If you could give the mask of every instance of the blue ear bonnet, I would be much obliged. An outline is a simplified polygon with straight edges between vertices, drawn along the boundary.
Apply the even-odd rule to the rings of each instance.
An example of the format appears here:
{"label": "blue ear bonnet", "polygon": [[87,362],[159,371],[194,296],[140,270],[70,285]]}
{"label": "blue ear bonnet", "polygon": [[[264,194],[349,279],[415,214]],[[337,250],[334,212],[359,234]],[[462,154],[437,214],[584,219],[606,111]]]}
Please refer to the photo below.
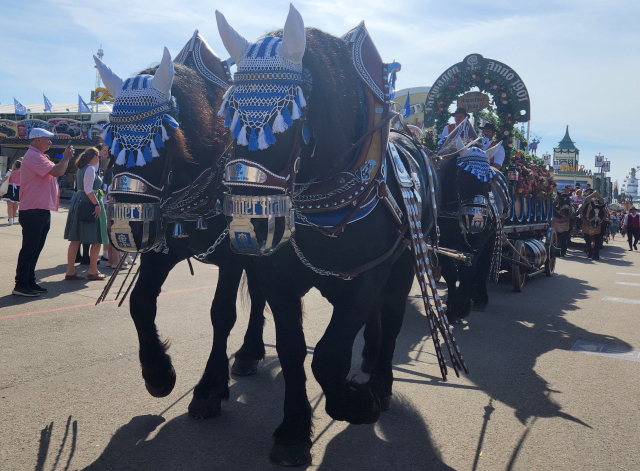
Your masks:
{"label": "blue ear bonnet", "polygon": [[466,151],[465,156],[459,155],[457,158],[457,166],[472,174],[483,182],[487,182],[492,179],[495,174],[495,170],[492,166],[491,168],[489,159],[484,151],[476,147],[472,147]]}
{"label": "blue ear bonnet", "polygon": [[[301,64],[294,64],[281,56],[280,49],[282,42],[281,38],[267,36],[252,44],[238,64],[233,86],[226,91],[218,116],[225,116],[224,125],[230,129],[233,137],[239,146],[247,146],[252,151],[266,149],[276,142],[275,134],[285,132],[294,122],[302,116],[302,109],[307,106],[302,89],[303,77]],[[269,124],[273,118],[273,125]]]}
{"label": "blue ear bonnet", "polygon": [[125,80],[118,93],[108,123],[104,126],[102,136],[104,144],[111,147],[111,154],[117,156],[116,165],[124,165],[128,168],[135,166],[143,166],[154,158],[160,155],[158,151],[169,138],[165,127],[166,123],[175,130],[180,126],[171,114],[177,116],[179,111],[175,98],[170,95],[166,95],[155,88],[150,80],[154,76],[148,75],[140,75]]}

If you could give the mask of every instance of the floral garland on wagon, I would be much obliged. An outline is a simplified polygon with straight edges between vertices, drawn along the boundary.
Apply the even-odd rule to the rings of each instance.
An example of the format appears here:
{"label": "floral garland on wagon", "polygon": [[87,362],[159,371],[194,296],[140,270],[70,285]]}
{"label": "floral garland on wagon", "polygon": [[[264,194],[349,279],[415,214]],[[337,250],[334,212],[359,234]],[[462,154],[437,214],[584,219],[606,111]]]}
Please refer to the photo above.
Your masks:
{"label": "floral garland on wagon", "polygon": [[514,91],[502,77],[496,78],[490,71],[474,70],[472,71],[465,71],[452,77],[452,83],[447,87],[443,87],[440,92],[436,95],[437,103],[435,124],[436,134],[431,142],[427,142],[427,146],[433,150],[437,147],[437,136],[448,122],[450,118],[448,108],[451,103],[457,102],[458,98],[476,86],[482,93],[490,93],[494,99],[489,102],[496,107],[495,111],[499,122],[495,123],[498,129],[495,137],[498,141],[502,140],[505,151],[505,159],[504,166],[510,166],[512,152],[514,128],[518,110],[511,104],[518,101]]}
{"label": "floral garland on wagon", "polygon": [[518,179],[514,184],[515,191],[525,197],[534,197],[538,199],[543,199],[552,195],[557,185],[550,171],[543,166],[533,163],[526,164],[524,156],[521,152],[517,152],[514,156],[511,166],[516,168],[518,172]]}

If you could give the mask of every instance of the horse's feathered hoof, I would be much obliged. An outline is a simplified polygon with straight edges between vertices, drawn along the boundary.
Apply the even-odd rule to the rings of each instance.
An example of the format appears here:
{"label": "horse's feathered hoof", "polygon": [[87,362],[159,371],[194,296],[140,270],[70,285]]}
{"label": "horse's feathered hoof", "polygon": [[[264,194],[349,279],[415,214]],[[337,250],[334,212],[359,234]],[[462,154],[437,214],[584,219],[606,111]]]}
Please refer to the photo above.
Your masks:
{"label": "horse's feathered hoof", "polygon": [[311,450],[311,444],[298,444],[286,445],[274,443],[270,453],[270,460],[275,463],[282,466],[301,466],[310,463],[312,459]]}
{"label": "horse's feathered hoof", "polygon": [[168,396],[172,391],[176,383],[176,374],[175,370],[172,365],[169,374],[168,381],[161,386],[157,387],[145,381],[145,386],[147,390],[153,397],[160,398]]}
{"label": "horse's feathered hoof", "polygon": [[269,454],[269,459],[280,466],[301,466],[305,464],[311,463],[311,445],[300,443],[293,445],[283,445],[278,443],[274,443]]}
{"label": "horse's feathered hoof", "polygon": [[379,419],[381,410],[379,398],[371,389],[367,384],[361,384],[350,381],[346,389],[339,399],[327,400],[325,408],[328,415],[334,420],[345,421],[355,425],[376,423]]}
{"label": "horse's feathered hoof", "polygon": [[243,376],[252,375],[257,373],[258,368],[259,360],[252,360],[244,359],[236,357],[230,372],[234,375]]}
{"label": "horse's feathered hoof", "polygon": [[379,393],[375,393],[378,398],[379,403],[381,412],[383,412],[388,411],[391,407],[391,397],[390,395],[385,393],[381,394]]}
{"label": "horse's feathered hoof", "polygon": [[197,398],[194,396],[188,407],[188,411],[191,416],[195,418],[199,418],[203,419],[218,416],[221,411],[221,406],[222,398],[218,397],[201,398]]}
{"label": "horse's feathered hoof", "polygon": [[485,312],[487,309],[487,304],[486,302],[474,301],[472,308],[473,311],[480,312]]}

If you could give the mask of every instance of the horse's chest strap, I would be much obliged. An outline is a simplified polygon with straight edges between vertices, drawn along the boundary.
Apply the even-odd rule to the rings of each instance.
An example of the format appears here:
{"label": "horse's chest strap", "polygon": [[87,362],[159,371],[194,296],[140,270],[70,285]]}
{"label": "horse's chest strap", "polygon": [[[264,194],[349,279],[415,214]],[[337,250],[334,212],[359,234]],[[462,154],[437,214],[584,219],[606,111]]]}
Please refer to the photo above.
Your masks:
{"label": "horse's chest strap", "polygon": [[395,199],[391,193],[388,189],[387,183],[383,181],[378,185],[377,192],[377,196],[387,207],[390,210],[391,214],[398,225],[403,225],[404,216],[403,212],[397,203]]}

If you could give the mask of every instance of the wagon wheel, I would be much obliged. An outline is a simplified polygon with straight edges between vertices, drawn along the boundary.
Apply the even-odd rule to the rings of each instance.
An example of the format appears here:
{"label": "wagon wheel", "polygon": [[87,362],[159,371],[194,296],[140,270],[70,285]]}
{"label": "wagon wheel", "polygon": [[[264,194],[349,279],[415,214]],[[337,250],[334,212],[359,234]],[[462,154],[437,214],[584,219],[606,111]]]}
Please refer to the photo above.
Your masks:
{"label": "wagon wheel", "polygon": [[[513,263],[511,269],[512,279],[512,283],[514,291],[518,292],[522,292],[526,279],[526,272],[523,271],[520,266]],[[522,258],[518,261],[527,260],[526,246],[522,240],[517,240],[514,245],[516,249],[520,254]]]}
{"label": "wagon wheel", "polygon": [[547,258],[545,264],[545,272],[546,276],[550,277],[554,274],[555,270],[556,260],[556,249],[558,240],[556,231],[552,228],[549,228],[547,232],[545,244],[545,249]]}
{"label": "wagon wheel", "polygon": [[436,282],[439,282],[441,279],[441,266],[439,266],[437,258],[433,252],[429,252],[429,261],[431,266],[433,277]]}

